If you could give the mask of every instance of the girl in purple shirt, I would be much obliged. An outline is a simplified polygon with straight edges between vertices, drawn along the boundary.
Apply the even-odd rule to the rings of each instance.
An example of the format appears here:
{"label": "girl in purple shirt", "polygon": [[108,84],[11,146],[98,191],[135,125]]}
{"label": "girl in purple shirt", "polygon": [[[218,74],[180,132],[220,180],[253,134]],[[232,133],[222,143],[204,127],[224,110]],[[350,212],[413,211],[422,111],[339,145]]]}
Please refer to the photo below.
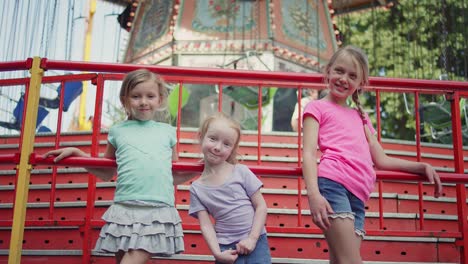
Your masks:
{"label": "girl in purple shirt", "polygon": [[[185,182],[194,177],[195,173],[188,172],[172,171],[172,160],[177,160],[176,139],[175,129],[167,123],[169,116],[167,109],[168,93],[167,85],[160,76],[146,69],[139,69],[127,73],[122,83],[120,94],[120,99],[128,119],[115,125],[110,128],[104,157],[116,160],[117,168],[102,168],[86,167],[86,170],[102,180],[109,181],[118,173],[114,202],[106,211],[102,218],[106,223],[102,228],[95,246],[97,252],[115,254],[116,263],[122,264],[126,263],[139,264],[148,263],[152,256],[167,256],[182,253],[184,249],[183,233],[181,219],[175,207],[174,196],[174,185]],[[57,162],[70,156],[83,157],[91,156],[77,148],[69,147],[48,151],[43,157],[56,156],[53,161]]]}
{"label": "girl in purple shirt", "polygon": [[[375,176],[374,165],[377,169],[402,171],[424,175],[431,183],[435,183],[434,197],[440,196],[442,189],[440,178],[431,165],[425,163],[408,161],[387,156],[374,134],[376,133],[367,115],[363,110],[359,101],[359,95],[362,90],[361,86],[368,85],[368,63],[365,55],[359,48],[348,46],[339,50],[333,55],[325,69],[325,80],[328,85],[329,92],[323,99],[313,101],[306,106],[303,116],[304,145],[303,150],[303,172],[307,190],[311,214],[314,223],[323,231],[329,246],[330,258],[330,263],[362,263],[360,252],[361,241],[364,235],[364,219],[365,213],[364,204],[368,199],[374,187]],[[355,109],[348,107],[347,100],[350,96],[355,105]],[[317,146],[323,154],[317,167]]]}
{"label": "girl in purple shirt", "polygon": [[[205,120],[200,129],[199,134],[202,152],[204,156],[204,169],[200,178],[192,183],[190,190],[190,203],[189,214],[199,220],[201,231],[217,263],[257,263],[265,264],[272,263],[266,233],[264,226],[267,214],[267,208],[266,203],[260,191],[262,183],[245,165],[237,164],[237,150],[239,145],[241,132],[240,125],[223,113],[218,113]],[[214,225],[211,220],[210,215],[214,220]]]}

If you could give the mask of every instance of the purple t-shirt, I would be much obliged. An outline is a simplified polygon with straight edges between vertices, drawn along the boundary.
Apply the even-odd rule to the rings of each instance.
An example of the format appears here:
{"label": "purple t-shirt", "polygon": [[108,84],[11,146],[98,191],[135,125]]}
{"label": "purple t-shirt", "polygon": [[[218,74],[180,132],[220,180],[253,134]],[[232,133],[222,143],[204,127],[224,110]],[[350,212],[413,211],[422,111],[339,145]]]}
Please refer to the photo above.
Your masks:
{"label": "purple t-shirt", "polygon": [[[230,244],[241,240],[248,237],[252,228],[254,215],[255,211],[250,197],[263,186],[262,182],[251,172],[249,168],[241,164],[236,164],[233,169],[233,173],[225,183],[219,186],[209,186],[202,184],[198,181],[193,182],[190,188],[190,201],[189,214],[196,218],[199,211],[206,210],[215,220],[215,224],[214,228],[216,232],[218,243],[223,244]],[[261,233],[267,233],[265,229]]]}
{"label": "purple t-shirt", "polygon": [[[368,200],[374,186],[376,176],[368,143],[364,132],[363,121],[356,109],[341,106],[332,102],[321,99],[313,101],[305,107],[303,118],[312,117],[319,122],[318,145],[322,154],[318,168],[318,177],[325,177],[341,184],[352,193],[365,203]],[[372,125],[367,114],[365,116],[366,123],[372,134],[375,134],[375,130]]]}

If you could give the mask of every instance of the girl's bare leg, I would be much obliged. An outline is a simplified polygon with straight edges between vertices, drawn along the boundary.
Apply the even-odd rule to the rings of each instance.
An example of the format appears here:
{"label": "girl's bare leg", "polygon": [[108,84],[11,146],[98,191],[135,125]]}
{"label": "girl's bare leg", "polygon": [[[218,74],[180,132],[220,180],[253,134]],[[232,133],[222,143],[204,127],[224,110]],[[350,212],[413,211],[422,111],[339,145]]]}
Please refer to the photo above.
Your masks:
{"label": "girl's bare leg", "polygon": [[150,258],[150,254],[147,252],[143,250],[131,250],[127,252],[124,255],[120,264],[143,264],[147,263]]}
{"label": "girl's bare leg", "polygon": [[330,218],[331,224],[330,228],[325,232],[325,236],[330,250],[330,264],[341,264],[345,263],[350,264],[362,264],[361,254],[360,256],[361,237],[356,234],[354,230],[354,220],[347,218]]}
{"label": "girl's bare leg", "polygon": [[116,260],[116,264],[120,264],[125,253],[125,252],[121,250],[119,251],[115,254]]}

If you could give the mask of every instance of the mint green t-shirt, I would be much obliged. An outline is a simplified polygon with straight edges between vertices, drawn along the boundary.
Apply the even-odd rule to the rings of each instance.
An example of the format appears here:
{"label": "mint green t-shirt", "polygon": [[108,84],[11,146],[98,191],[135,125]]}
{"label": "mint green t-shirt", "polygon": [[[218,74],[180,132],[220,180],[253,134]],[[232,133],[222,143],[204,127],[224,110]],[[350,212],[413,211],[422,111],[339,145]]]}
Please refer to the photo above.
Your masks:
{"label": "mint green t-shirt", "polygon": [[108,141],[116,148],[117,178],[117,183],[114,200],[117,202],[139,200],[154,202],[161,202],[174,207],[174,191],[172,171],[172,149],[176,142],[175,128],[165,123],[160,123],[152,120],[146,121],[132,120],[128,120],[111,127],[108,136]]}

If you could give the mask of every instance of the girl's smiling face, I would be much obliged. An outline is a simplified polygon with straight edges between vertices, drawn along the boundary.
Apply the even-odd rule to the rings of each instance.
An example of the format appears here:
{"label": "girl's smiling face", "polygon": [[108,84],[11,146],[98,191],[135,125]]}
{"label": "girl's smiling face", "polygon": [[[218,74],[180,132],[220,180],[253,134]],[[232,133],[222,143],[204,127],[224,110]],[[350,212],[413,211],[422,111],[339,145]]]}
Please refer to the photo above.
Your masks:
{"label": "girl's smiling face", "polygon": [[204,155],[205,162],[211,165],[216,165],[221,164],[228,160],[236,146],[239,135],[237,131],[231,127],[229,122],[224,119],[219,119],[211,122],[202,140],[202,144],[201,146],[203,155]]}
{"label": "girl's smiling face", "polygon": [[130,118],[145,121],[150,120],[154,118],[156,112],[160,108],[161,104],[161,97],[159,91],[159,84],[153,81],[149,80],[138,84],[129,92],[127,102],[128,111],[130,112]]}
{"label": "girl's smiling face", "polygon": [[357,63],[351,56],[343,55],[336,60],[330,67],[328,71],[328,84],[330,92],[329,95],[336,99],[337,103],[345,105],[347,97],[351,96],[357,89],[359,89],[362,83],[362,73],[358,70]]}

